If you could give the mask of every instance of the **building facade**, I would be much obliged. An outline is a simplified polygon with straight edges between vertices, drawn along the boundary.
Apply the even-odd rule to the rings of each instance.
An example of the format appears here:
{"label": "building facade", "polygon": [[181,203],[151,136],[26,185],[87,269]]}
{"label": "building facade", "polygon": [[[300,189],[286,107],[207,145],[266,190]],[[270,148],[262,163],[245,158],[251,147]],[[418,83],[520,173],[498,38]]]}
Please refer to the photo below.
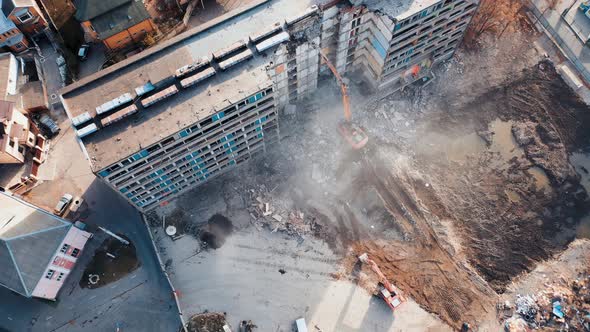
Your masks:
{"label": "building facade", "polygon": [[[432,65],[451,57],[478,5],[476,0],[425,0],[407,1],[408,7],[389,12],[373,6],[338,4],[311,6],[305,1],[293,3],[286,0],[257,2],[241,10],[240,16],[232,12],[191,35],[182,36],[106,70],[62,90],[61,98],[97,176],[141,211],[149,210],[251,158],[279,140],[279,111],[289,104],[293,104],[315,90],[322,67],[319,55],[320,50],[331,59],[341,73],[363,72],[367,81],[377,89],[398,89],[419,80],[429,79]],[[107,96],[106,100],[95,100],[96,95]],[[248,20],[235,19],[246,15],[250,16]]]}
{"label": "building facade", "polygon": [[14,103],[0,100],[0,164],[9,163],[24,163],[25,159],[24,155],[26,148],[35,148],[36,137],[30,129],[30,124],[27,117],[14,108]]}
{"label": "building facade", "polygon": [[2,0],[2,12],[0,15],[0,47],[3,47],[13,52],[18,53],[25,51],[31,47],[30,38],[44,31],[47,27],[47,23],[35,1],[31,0]]}
{"label": "building facade", "polygon": [[0,164],[7,163],[24,163],[26,151],[31,151],[33,156],[32,177],[37,176],[36,171],[45,158],[46,140],[40,133],[38,129],[25,114],[31,109],[33,105],[44,104],[46,96],[41,81],[23,82],[27,80],[20,71],[21,66],[20,60],[11,53],[0,53]]}
{"label": "building facade", "polygon": [[0,230],[0,262],[3,266],[0,270],[0,285],[24,296],[55,300],[60,290],[84,249],[86,243],[93,235],[77,228],[70,223],[52,214],[38,208],[6,193],[0,191],[0,222],[3,226]]}
{"label": "building facade", "polygon": [[81,24],[86,42],[101,42],[110,50],[117,50],[129,47],[142,41],[148,33],[154,31],[155,27],[142,1],[128,0],[106,0],[102,1],[86,0],[76,0],[74,4],[76,8],[75,18]]}

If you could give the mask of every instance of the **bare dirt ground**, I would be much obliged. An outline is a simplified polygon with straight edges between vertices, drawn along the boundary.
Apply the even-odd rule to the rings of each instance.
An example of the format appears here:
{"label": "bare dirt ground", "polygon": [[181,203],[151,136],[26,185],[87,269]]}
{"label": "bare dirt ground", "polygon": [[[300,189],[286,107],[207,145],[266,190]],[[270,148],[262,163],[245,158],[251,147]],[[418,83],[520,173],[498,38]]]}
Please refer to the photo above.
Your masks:
{"label": "bare dirt ground", "polygon": [[[231,220],[237,229],[285,234],[301,243],[309,242],[311,237],[322,239],[342,262],[330,275],[334,279],[352,282],[372,292],[377,280],[365,266],[358,272],[357,256],[366,251],[380,266],[387,277],[423,308],[439,317],[455,330],[465,322],[481,332],[501,330],[495,309],[501,294],[515,277],[532,270],[538,263],[562,251],[575,237],[585,233],[580,226],[589,209],[584,161],[588,159],[590,111],[556,73],[551,61],[544,61],[534,48],[527,47],[530,35],[513,33],[500,40],[488,39],[477,52],[460,51],[453,60],[437,69],[437,80],[422,89],[410,89],[378,101],[353,89],[354,117],[369,133],[370,143],[362,152],[351,152],[336,133],[335,126],[341,115],[338,91],[333,85],[322,86],[320,93],[298,108],[297,116],[281,121],[282,144],[269,150],[265,156],[196,189],[158,212],[188,236],[200,240],[208,220],[218,212]],[[160,248],[170,253],[177,251],[168,240]],[[402,323],[393,321],[395,328],[404,330]],[[202,255],[200,245],[192,255]]]}

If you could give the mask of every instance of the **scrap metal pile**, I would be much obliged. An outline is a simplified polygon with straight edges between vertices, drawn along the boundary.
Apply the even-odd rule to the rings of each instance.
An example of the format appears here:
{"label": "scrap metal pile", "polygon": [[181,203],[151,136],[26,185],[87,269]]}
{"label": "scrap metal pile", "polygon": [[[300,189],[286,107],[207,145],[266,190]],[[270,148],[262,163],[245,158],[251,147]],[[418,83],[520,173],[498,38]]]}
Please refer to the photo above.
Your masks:
{"label": "scrap metal pile", "polygon": [[580,275],[580,277],[574,280],[565,280],[565,278],[551,282],[545,283],[545,289],[533,295],[524,296],[519,294],[516,298],[514,308],[508,303],[500,305],[498,309],[508,312],[507,316],[511,316],[512,310],[515,315],[506,320],[505,325],[506,331],[520,331],[525,327],[536,329],[539,328],[553,328],[562,331],[590,331],[590,276],[587,272]]}

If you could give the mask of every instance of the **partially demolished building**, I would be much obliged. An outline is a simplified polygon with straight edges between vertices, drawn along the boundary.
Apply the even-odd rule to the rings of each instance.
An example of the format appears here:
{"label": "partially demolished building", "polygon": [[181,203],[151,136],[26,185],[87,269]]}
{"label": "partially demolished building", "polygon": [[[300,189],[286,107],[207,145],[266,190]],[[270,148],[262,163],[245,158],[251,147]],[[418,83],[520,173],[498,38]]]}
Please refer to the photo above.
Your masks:
{"label": "partially demolished building", "polygon": [[320,72],[320,50],[334,61],[340,73],[360,72],[375,89],[396,89],[429,76],[431,66],[452,56],[478,5],[478,0],[431,0],[333,1],[312,5],[312,1],[260,0],[236,12],[231,12],[63,89],[60,96],[96,175],[141,211],[147,211],[251,158],[280,139],[279,111],[315,90]]}

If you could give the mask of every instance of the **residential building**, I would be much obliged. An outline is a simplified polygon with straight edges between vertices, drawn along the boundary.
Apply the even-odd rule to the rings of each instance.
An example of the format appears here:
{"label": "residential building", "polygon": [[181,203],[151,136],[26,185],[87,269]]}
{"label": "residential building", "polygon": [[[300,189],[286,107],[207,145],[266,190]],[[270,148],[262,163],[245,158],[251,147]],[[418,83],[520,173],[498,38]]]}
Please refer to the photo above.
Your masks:
{"label": "residential building", "polygon": [[147,211],[261,153],[280,140],[279,112],[287,105],[296,103],[316,89],[319,75],[324,69],[320,64],[320,50],[332,60],[343,75],[357,70],[363,72],[367,81],[377,89],[394,90],[430,76],[430,67],[451,57],[478,5],[478,0],[403,0],[398,7],[387,1],[356,1],[354,5],[329,1],[319,1],[319,6],[312,5],[312,1],[258,0],[234,12],[229,13],[62,89],[60,97],[96,175],[141,211]]}
{"label": "residential building", "polygon": [[44,31],[47,27],[47,23],[41,13],[41,11],[34,0],[1,0],[0,27],[0,46],[15,53],[19,53],[25,51],[31,47],[30,38]]}
{"label": "residential building", "polygon": [[0,101],[0,164],[11,163],[24,163],[25,159],[24,155],[26,146],[33,148],[35,145],[36,137],[30,130],[30,126],[28,118],[20,112],[14,108],[14,103],[5,101]]}
{"label": "residential building", "polygon": [[15,56],[10,53],[0,53],[0,164],[7,163],[24,163],[26,150],[31,148],[34,154],[32,171],[37,170],[39,165],[43,162],[46,139],[40,134],[38,130],[25,114],[29,111],[45,108],[46,100],[41,81],[32,81],[21,85],[19,72],[19,62]]}
{"label": "residential building", "polygon": [[109,50],[114,50],[123,49],[142,41],[147,33],[154,31],[155,27],[142,1],[130,0],[104,0],[100,1],[92,0],[75,0],[74,4],[76,8],[75,19],[80,22],[87,42],[95,42],[102,41]]}
{"label": "residential building", "polygon": [[31,37],[43,32],[48,26],[46,21],[42,14],[41,10],[34,0],[2,0],[2,10],[5,16],[9,18],[24,35]]}
{"label": "residential building", "polygon": [[0,271],[0,285],[24,296],[55,300],[66,279],[73,269],[87,242],[93,235],[77,228],[70,223],[56,216],[4,192],[0,192],[0,263],[2,267]]}

